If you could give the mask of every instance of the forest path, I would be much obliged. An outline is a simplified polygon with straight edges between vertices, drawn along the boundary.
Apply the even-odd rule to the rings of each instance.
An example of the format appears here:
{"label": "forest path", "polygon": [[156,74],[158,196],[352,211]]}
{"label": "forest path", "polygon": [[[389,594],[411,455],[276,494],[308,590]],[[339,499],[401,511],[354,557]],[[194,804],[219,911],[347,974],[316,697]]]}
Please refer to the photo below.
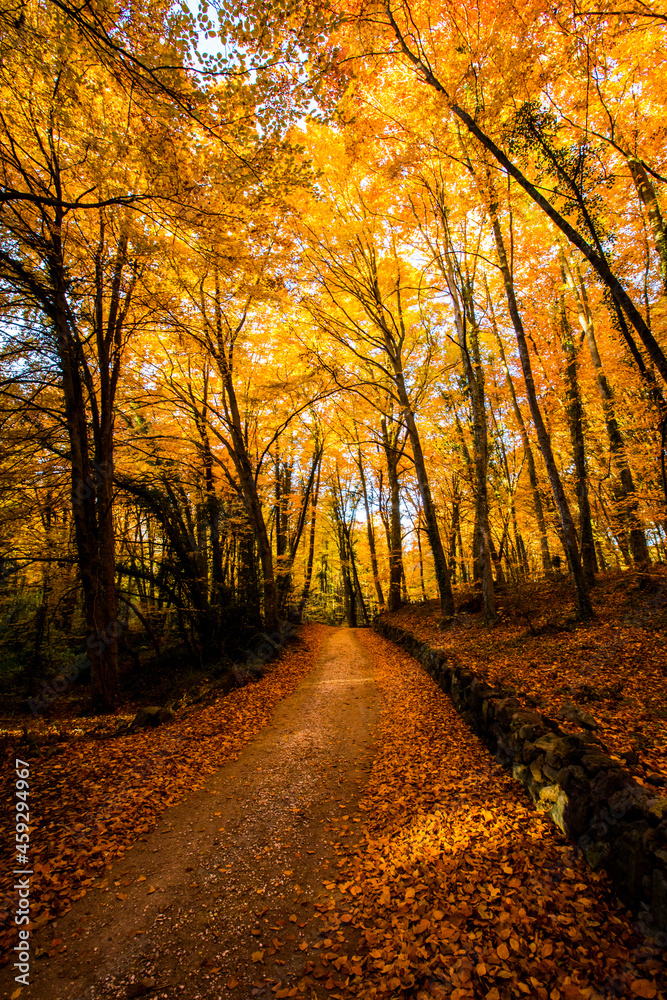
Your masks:
{"label": "forest path", "polygon": [[[105,882],[92,887],[66,916],[38,930],[33,938],[32,985],[14,1000],[118,1000],[145,995],[156,1000],[273,1000],[296,999],[484,1000],[605,1000],[630,997],[667,1000],[667,969],[660,943],[643,939],[603,873],[589,870],[579,850],[533,807],[523,788],[504,771],[417,662],[371,630],[327,629],[315,667],[279,706],[260,735],[181,804],[166,811],[154,832],[114,864]],[[9,966],[0,972],[0,995],[10,998],[16,989]],[[47,950],[49,957],[35,960],[35,946]],[[247,694],[262,697],[260,686]]]}
{"label": "forest path", "polygon": [[[220,769],[196,792],[166,812],[152,833],[114,864],[107,878],[108,891],[87,894],[62,918],[36,932],[32,941],[31,986],[20,994],[34,1000],[102,1000],[138,996],[201,1000],[272,995],[264,977],[284,978],[301,970],[305,953],[319,938],[317,899],[335,857],[334,839],[355,835],[363,818],[357,807],[372,765],[377,693],[371,667],[353,631],[337,628],[324,642],[318,662],[293,694],[280,703],[269,726],[241,754],[237,761]],[[9,997],[15,988],[10,965],[1,972],[2,995]],[[62,943],[50,957],[35,961],[35,948],[51,949],[54,938]]]}

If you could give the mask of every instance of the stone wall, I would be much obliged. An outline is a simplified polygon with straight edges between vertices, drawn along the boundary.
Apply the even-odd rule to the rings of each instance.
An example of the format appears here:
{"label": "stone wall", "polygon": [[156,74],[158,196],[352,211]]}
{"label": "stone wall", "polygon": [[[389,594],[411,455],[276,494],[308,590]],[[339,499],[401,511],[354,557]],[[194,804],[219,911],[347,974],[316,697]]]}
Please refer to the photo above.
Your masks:
{"label": "stone wall", "polygon": [[555,721],[522,705],[513,691],[493,687],[470,671],[449,661],[445,650],[431,648],[406,630],[378,619],[374,627],[383,637],[399,645],[420,662],[442,690],[448,694],[456,710],[485,743],[498,760],[525,787],[539,810],[547,813],[554,823],[579,845],[591,867],[607,869],[621,898],[644,917],[648,925],[667,931],[667,798],[650,795],[615,761],[610,758],[603,743],[592,732],[564,733]]}

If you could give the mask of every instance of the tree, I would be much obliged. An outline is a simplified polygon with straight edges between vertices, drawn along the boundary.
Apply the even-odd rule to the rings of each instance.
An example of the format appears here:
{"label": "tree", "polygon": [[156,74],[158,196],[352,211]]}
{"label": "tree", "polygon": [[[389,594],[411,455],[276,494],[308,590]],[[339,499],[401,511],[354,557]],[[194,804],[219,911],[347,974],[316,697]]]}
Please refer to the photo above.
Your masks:
{"label": "tree", "polygon": [[[372,395],[363,391],[380,379],[383,397],[387,393],[402,415],[410,442],[427,534],[433,556],[443,615],[453,615],[454,606],[450,579],[415,414],[417,405],[431,374],[431,362],[434,346],[424,314],[420,312],[421,280],[408,263],[401,260],[390,225],[384,231],[381,213],[368,211],[369,192],[356,191],[353,177],[346,179],[344,159],[334,165],[329,155],[331,182],[329,208],[332,218],[325,231],[319,219],[317,227],[310,220],[304,227],[304,237],[308,242],[307,259],[310,270],[310,279],[321,294],[307,296],[304,304],[317,323],[360,369],[342,380],[336,365],[325,362],[340,385],[360,393],[373,405]],[[412,386],[406,373],[410,369],[416,371],[417,376]]]}
{"label": "tree", "polygon": [[[13,298],[14,311],[34,309],[40,314],[47,350],[57,358],[63,420],[68,432],[67,457],[71,470],[71,500],[79,568],[84,597],[92,673],[92,696],[98,707],[114,708],[118,700],[117,651],[118,615],[116,599],[113,495],[115,403],[128,338],[143,322],[148,308],[145,297],[147,233],[131,211],[145,200],[146,190],[127,188],[130,175],[148,173],[156,163],[142,143],[130,140],[142,110],[119,88],[105,85],[104,69],[78,37],[70,22],[53,8],[33,6],[9,28],[8,46],[0,77],[4,113],[0,122],[0,281]],[[165,122],[150,136],[154,142],[167,141],[173,129]]]}

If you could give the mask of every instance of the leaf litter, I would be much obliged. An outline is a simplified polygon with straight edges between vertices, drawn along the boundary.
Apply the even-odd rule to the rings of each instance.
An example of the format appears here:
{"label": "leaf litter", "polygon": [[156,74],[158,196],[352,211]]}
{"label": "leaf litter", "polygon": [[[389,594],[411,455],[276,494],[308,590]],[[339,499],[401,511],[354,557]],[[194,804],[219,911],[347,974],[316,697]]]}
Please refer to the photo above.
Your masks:
{"label": "leaf litter", "polygon": [[[66,913],[74,902],[96,886],[99,875],[134,843],[150,832],[165,809],[185,798],[226,762],[236,760],[241,750],[267,725],[278,702],[292,693],[316,660],[328,627],[310,623],[300,630],[299,639],[268,665],[265,675],[257,681],[215,699],[211,704],[179,712],[171,724],[105,739],[85,738],[62,744],[57,755],[31,760],[31,801],[30,858],[34,874],[31,880],[31,913],[33,930]],[[13,759],[20,750],[15,744],[6,748],[0,841],[3,873],[0,883],[0,958],[6,962],[15,943],[17,928],[12,925],[15,900],[12,856],[8,852],[14,840],[10,827],[13,787],[7,779],[14,775]]]}
{"label": "leaf litter", "polygon": [[[514,687],[518,696],[556,719],[564,730],[574,726],[558,715],[566,704],[573,703],[592,715],[598,724],[598,734],[617,758],[641,781],[667,788],[667,676],[665,656],[667,645],[667,566],[654,566],[648,574],[630,570],[599,575],[591,595],[595,616],[588,624],[575,621],[568,577],[525,584],[498,594],[499,620],[493,628],[483,626],[481,613],[464,610],[442,630],[439,601],[430,601],[406,606],[384,617],[386,621],[406,629],[431,646],[444,649],[455,662],[487,678],[490,683]],[[458,602],[464,609],[476,601],[461,595]]]}
{"label": "leaf litter", "polygon": [[[631,914],[615,899],[606,875],[588,870],[576,847],[531,806],[521,788],[500,768],[417,662],[375,634],[361,630],[356,633],[375,669],[380,701],[378,749],[364,797],[357,809],[332,818],[330,832],[337,861],[328,869],[314,907],[320,925],[319,940],[296,941],[287,948],[299,950],[302,972],[285,978],[265,968],[270,949],[252,952],[258,972],[252,995],[360,998],[390,997],[417,1000],[503,1000],[531,995],[539,1000],[599,1000],[614,997],[666,998],[665,970],[656,943],[637,934]],[[249,701],[233,699],[225,719],[244,723],[237,734],[239,749],[267,717],[266,697],[278,699],[294,688],[311,666],[321,639],[311,627],[297,663],[277,665],[274,684],[263,690],[259,684],[241,691]],[[183,773],[190,782],[198,767],[202,777],[230,755],[231,730],[223,725],[197,760],[186,758]],[[156,789],[147,792],[167,804],[171,794],[181,798],[192,787],[157,773]],[[105,835],[121,852],[131,841],[135,827],[116,816]],[[68,881],[70,869],[64,864],[60,873],[66,907],[73,897]],[[153,731],[152,741],[138,740],[133,744],[137,757],[163,734]],[[230,997],[240,986],[237,976],[225,976]],[[190,723],[202,738],[209,716],[204,709],[200,726]]]}
{"label": "leaf litter", "polygon": [[[577,848],[534,808],[519,785],[503,771],[417,662],[372,632],[357,632],[374,665],[381,699],[379,749],[363,804],[368,816],[364,843],[354,851],[339,844],[339,876],[321,918],[332,949],[307,967],[298,989],[313,996],[431,1000],[503,1000],[528,996],[543,1000],[599,1000],[611,997],[665,998],[665,970],[657,943],[638,934],[630,914],[615,897],[605,873],[590,871]],[[354,954],[345,944],[354,933]]]}

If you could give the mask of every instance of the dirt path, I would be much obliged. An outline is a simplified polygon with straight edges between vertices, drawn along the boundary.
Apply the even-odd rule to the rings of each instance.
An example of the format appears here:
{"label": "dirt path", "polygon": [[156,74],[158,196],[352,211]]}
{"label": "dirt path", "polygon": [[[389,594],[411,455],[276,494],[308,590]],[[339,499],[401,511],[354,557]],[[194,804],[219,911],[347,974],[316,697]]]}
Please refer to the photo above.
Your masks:
{"label": "dirt path", "polygon": [[[50,957],[33,961],[34,983],[19,1000],[118,1000],[144,995],[165,1000],[242,1000],[296,997],[311,1000],[512,1000],[526,996],[540,1000],[667,1000],[667,976],[659,941],[642,938],[631,914],[612,895],[607,877],[588,868],[579,850],[533,807],[521,786],[503,771],[417,662],[370,631],[329,630],[316,667],[275,712],[273,720],[235,762],[217,771],[202,789],[165,813],[156,830],[113,867],[106,883],[91,891],[64,917],[37,932],[32,944],[47,949]],[[6,998],[15,992],[7,967],[0,979]]]}
{"label": "dirt path", "polygon": [[[112,867],[109,876],[59,920],[41,929],[32,937],[31,986],[19,994],[31,1000],[96,1000],[140,996],[201,1000],[270,995],[275,984],[299,973],[312,946],[322,947],[317,898],[335,863],[334,843],[355,835],[363,818],[358,805],[372,763],[377,696],[371,668],[354,632],[339,628],[325,641],[319,663],[291,696],[279,705],[272,722],[234,763],[221,769],[197,792],[165,814],[154,831]],[[1,995],[10,997],[16,986],[10,966],[0,972]],[[49,956],[34,960],[38,948]]]}

